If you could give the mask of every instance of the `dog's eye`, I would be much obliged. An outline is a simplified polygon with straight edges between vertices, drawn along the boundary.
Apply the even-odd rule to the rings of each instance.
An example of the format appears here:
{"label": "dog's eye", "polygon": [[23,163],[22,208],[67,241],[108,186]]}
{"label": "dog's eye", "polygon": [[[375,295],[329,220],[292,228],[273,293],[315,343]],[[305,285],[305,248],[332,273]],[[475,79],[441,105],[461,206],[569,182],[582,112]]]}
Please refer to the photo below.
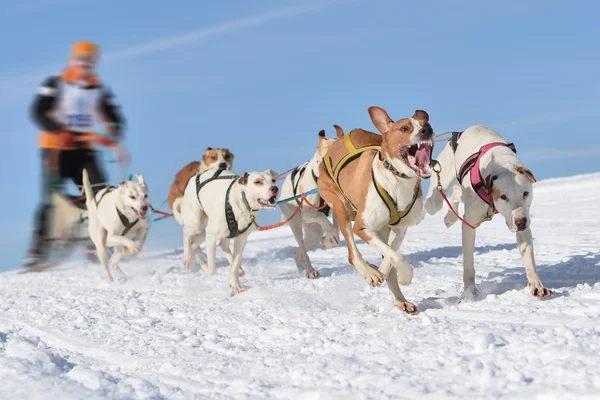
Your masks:
{"label": "dog's eye", "polygon": [[276,181],[274,178],[272,181],[273,184],[277,182]]}
{"label": "dog's eye", "polygon": [[523,194],[523,196],[524,198],[528,196],[529,196],[529,192],[527,191],[526,190]]}
{"label": "dog's eye", "polygon": [[133,200],[137,199],[136,198],[132,193],[130,196],[129,194],[129,198]]}
{"label": "dog's eye", "polygon": [[262,185],[262,181],[260,179],[256,179],[254,182],[255,185]]}
{"label": "dog's eye", "polygon": [[407,132],[409,130],[408,126],[405,125],[401,127],[400,130],[402,132]]}
{"label": "dog's eye", "polygon": [[145,193],[144,198],[147,199],[148,197],[147,193],[146,195]]}
{"label": "dog's eye", "polygon": [[507,196],[503,194],[503,195],[500,196],[500,200],[501,199],[505,201],[509,200],[508,199]]}
{"label": "dog's eye", "polygon": [[224,159],[225,158],[227,160],[229,160],[231,156],[229,154],[225,155]]}

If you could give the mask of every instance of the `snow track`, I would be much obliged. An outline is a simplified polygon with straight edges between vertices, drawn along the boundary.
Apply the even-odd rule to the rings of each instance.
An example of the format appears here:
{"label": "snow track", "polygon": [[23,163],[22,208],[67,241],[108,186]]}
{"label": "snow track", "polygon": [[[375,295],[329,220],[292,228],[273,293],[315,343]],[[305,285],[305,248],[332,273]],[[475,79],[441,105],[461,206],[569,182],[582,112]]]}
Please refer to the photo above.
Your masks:
{"label": "snow track", "polygon": [[[532,217],[536,259],[541,280],[556,293],[547,301],[536,300],[527,293],[525,274],[514,239],[499,218],[478,230],[476,257],[477,282],[484,295],[481,301],[459,303],[462,283],[462,261],[459,224],[446,231],[440,213],[409,230],[402,249],[416,269],[413,284],[403,290],[407,298],[415,302],[422,313],[410,317],[395,309],[386,287],[371,289],[346,261],[346,247],[310,252],[314,267],[321,271],[322,278],[310,282],[297,272],[292,259],[294,243],[288,228],[252,234],[242,262],[247,275],[241,281],[248,291],[230,298],[226,262],[220,257],[216,276],[181,271],[181,252],[176,250],[143,255],[122,265],[129,279],[123,284],[105,284],[99,267],[78,261],[45,273],[19,275],[15,272],[0,274],[0,398],[59,398],[63,399],[134,398],[162,399],[217,398],[358,399],[523,398],[532,399],[600,398],[600,210],[600,174],[542,181],[536,185]],[[379,255],[363,243],[359,246],[368,260],[378,263]]]}

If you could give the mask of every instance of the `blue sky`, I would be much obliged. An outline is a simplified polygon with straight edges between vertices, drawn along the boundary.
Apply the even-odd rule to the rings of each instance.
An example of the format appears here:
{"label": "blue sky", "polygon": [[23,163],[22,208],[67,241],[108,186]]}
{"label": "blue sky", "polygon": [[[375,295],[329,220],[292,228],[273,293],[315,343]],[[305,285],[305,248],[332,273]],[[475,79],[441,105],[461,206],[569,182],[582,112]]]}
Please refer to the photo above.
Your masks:
{"label": "blue sky", "polygon": [[[29,117],[29,106],[38,85],[46,76],[61,71],[73,40],[93,40],[103,47],[99,74],[117,95],[129,123],[127,145],[133,157],[132,170],[145,174],[155,206],[165,199],[174,173],[188,161],[199,158],[205,147],[229,147],[236,155],[235,171],[273,169],[281,172],[310,158],[317,143],[317,132],[324,128],[331,137],[335,123],[347,130],[357,127],[373,129],[366,110],[369,105],[383,106],[393,119],[410,116],[417,107],[428,111],[435,131],[460,130],[474,124],[487,124],[515,142],[522,158],[538,179],[599,171],[600,143],[596,121],[600,115],[600,44],[599,3],[588,1],[453,1],[344,0],[334,1],[145,1],[25,0],[4,4],[0,16],[0,47],[3,52],[0,67],[0,113],[5,143],[1,164],[0,237],[4,260],[0,269],[16,268],[28,243],[33,211],[39,197],[39,156],[36,146],[37,132]],[[154,248],[181,246],[181,232],[174,220],[154,224],[148,246]],[[278,212],[265,213],[260,220],[266,224],[279,218]],[[114,183],[121,176],[114,166],[107,166]]]}

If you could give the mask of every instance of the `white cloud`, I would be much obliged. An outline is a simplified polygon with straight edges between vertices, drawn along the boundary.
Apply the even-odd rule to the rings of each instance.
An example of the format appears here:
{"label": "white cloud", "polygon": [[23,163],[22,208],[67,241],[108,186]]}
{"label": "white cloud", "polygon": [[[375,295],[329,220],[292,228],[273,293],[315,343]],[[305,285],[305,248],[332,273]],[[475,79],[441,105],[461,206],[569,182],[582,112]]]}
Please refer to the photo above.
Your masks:
{"label": "white cloud", "polygon": [[[165,37],[102,55],[102,63],[109,63],[114,61],[146,55],[189,44],[214,37],[240,31],[274,21],[293,17],[321,10],[331,5],[337,1],[323,1],[317,4],[307,4],[279,9],[232,20],[180,34]],[[9,90],[21,91],[24,87],[29,90],[45,76],[54,71],[58,71],[63,67],[59,65],[48,65],[44,67],[36,67],[24,75],[0,78],[0,87],[5,93]]]}
{"label": "white cloud", "polygon": [[546,161],[559,160],[577,158],[582,158],[596,156],[600,156],[600,148],[574,149],[554,149],[548,148],[546,149],[539,149],[523,152],[520,156],[524,161],[530,163]]}

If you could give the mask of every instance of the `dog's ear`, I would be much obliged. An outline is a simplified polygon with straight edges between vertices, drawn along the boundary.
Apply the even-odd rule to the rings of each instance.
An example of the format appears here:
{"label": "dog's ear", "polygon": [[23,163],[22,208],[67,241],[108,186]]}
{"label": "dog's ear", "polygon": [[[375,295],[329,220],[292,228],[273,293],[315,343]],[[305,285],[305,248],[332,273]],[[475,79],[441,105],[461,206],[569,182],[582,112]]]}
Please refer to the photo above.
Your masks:
{"label": "dog's ear", "polygon": [[249,174],[250,173],[246,172],[238,179],[238,183],[243,184],[241,185],[246,185],[248,181]]}
{"label": "dog's ear", "polygon": [[326,138],[325,130],[320,130],[318,134],[319,140],[319,144],[323,142],[323,141],[327,139]]}
{"label": "dog's ear", "polygon": [[121,182],[120,180],[119,186],[124,187],[126,185],[127,181],[123,180]]}
{"label": "dog's ear", "polygon": [[523,166],[517,166],[516,169],[517,172],[521,174],[526,176],[530,181],[532,183],[538,182],[537,181],[532,172],[528,169]]}
{"label": "dog's ear", "polygon": [[489,196],[490,200],[490,207],[493,207],[493,200],[492,193],[494,189],[493,188],[493,182],[498,179],[498,175],[488,175],[484,180],[485,185],[485,189]]}
{"label": "dog's ear", "polygon": [[334,127],[336,131],[336,136],[337,138],[341,138],[344,137],[344,133],[343,129],[339,126],[338,125],[334,125]]}
{"label": "dog's ear", "polygon": [[368,108],[369,114],[374,125],[382,134],[388,131],[393,122],[384,109],[376,106],[372,106]]}
{"label": "dog's ear", "polygon": [[135,174],[135,176],[137,180],[141,185],[146,186],[147,186],[144,178],[143,175],[139,174]]}
{"label": "dog's ear", "polygon": [[280,179],[280,175],[278,173],[271,169],[267,170],[266,170],[262,173],[269,174],[273,177],[273,179],[278,180]]}
{"label": "dog's ear", "polygon": [[412,118],[418,121],[421,126],[425,125],[429,120],[429,116],[427,112],[423,110],[415,110],[415,112]]}

